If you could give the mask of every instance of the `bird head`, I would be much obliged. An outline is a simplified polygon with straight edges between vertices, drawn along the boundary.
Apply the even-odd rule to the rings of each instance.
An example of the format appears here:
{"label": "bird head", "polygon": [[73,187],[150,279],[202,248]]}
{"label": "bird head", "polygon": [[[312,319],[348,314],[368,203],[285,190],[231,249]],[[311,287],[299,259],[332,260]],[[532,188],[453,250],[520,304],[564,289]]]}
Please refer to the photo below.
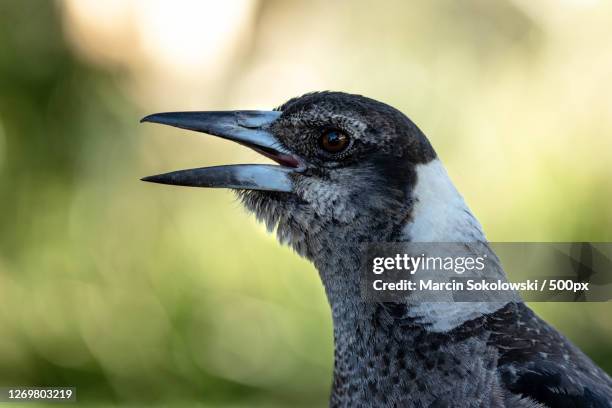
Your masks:
{"label": "bird head", "polygon": [[143,118],[142,122],[153,122],[210,134],[242,144],[275,161],[277,165],[252,164],[220,166],[185,170],[145,177],[143,181],[184,186],[229,188],[235,190],[247,208],[271,230],[276,229],[281,242],[290,244],[301,254],[312,259],[328,254],[341,243],[372,240],[393,240],[393,236],[410,218],[414,200],[411,193],[416,181],[415,166],[435,159],[435,153],[425,136],[411,120],[393,107],[366,97],[338,92],[317,92],[292,99],[272,111],[171,112],[154,114]]}

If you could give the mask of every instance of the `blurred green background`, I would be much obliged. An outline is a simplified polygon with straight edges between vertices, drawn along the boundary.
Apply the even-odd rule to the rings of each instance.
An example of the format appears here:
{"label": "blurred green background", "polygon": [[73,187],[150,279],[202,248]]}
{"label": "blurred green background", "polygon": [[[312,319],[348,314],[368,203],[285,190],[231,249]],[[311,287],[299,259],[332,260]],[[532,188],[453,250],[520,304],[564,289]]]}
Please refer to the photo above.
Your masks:
{"label": "blurred green background", "polygon": [[[175,110],[268,109],[307,91],[329,89],[360,93],[387,102],[409,115],[429,136],[456,183],[493,241],[612,241],[612,80],[612,3],[594,0],[340,1],[166,1],[118,0],[0,1],[0,385],[68,385],[78,387],[79,405],[254,406],[326,406],[331,377],[332,351],[331,319],[315,268],[280,246],[241,208],[230,192],[168,187],[141,183],[139,177],[174,169],[263,160],[258,155],[236,145],[171,128],[137,124],[140,117],[155,111]],[[537,304],[532,306],[571,338],[608,371],[612,372],[610,304]]]}

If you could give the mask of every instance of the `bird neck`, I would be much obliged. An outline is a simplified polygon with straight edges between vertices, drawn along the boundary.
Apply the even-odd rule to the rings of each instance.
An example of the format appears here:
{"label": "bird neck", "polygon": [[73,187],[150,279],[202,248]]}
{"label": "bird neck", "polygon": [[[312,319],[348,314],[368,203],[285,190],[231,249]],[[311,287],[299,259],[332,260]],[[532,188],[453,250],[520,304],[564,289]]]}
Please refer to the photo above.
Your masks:
{"label": "bird neck", "polygon": [[[403,223],[400,229],[387,219],[369,218],[378,224],[371,226],[371,230],[383,233],[376,239],[399,242],[474,242],[489,249],[480,225],[451,181],[438,158],[426,163],[415,166],[416,182],[411,191],[410,217],[393,221]],[[314,259],[324,285],[331,308],[337,341],[342,341],[343,337],[355,338],[355,328],[369,324],[373,313],[377,310],[377,305],[366,301],[361,296],[360,278],[361,262],[360,244],[367,240],[366,236],[347,233],[340,239],[336,236],[333,243],[334,254],[322,253]],[[433,303],[407,304],[406,315],[426,326],[429,331],[443,332],[451,330],[470,320],[495,311],[502,307],[506,302],[468,302],[464,303]],[[501,279],[505,277],[501,267],[499,271]]]}
{"label": "bird neck", "polygon": [[[419,389],[422,405],[429,407],[432,395],[421,390],[434,389],[439,392],[439,379],[444,376],[451,385],[470,378],[463,373],[453,374],[440,359],[450,355],[459,361],[469,361],[476,354],[487,360],[487,341],[469,340],[469,348],[462,342],[446,342],[443,354],[436,353],[434,345],[450,333],[471,327],[468,322],[477,322],[486,319],[485,315],[501,310],[508,302],[466,303],[388,303],[367,301],[362,298],[360,276],[362,257],[359,247],[365,236],[347,234],[334,241],[334,254],[324,253],[314,259],[324,285],[331,308],[334,330],[334,379],[331,400],[331,406],[353,406],[355,400],[373,401],[373,397],[383,399],[380,405],[387,405],[386,401],[401,401],[413,382]],[[481,227],[448,177],[444,168],[437,159],[429,163],[415,166],[416,182],[411,191],[408,221],[396,219],[404,225],[371,226],[373,231],[386,231],[388,240],[395,242],[474,242],[483,247],[489,248]],[[487,363],[493,364],[493,357]]]}

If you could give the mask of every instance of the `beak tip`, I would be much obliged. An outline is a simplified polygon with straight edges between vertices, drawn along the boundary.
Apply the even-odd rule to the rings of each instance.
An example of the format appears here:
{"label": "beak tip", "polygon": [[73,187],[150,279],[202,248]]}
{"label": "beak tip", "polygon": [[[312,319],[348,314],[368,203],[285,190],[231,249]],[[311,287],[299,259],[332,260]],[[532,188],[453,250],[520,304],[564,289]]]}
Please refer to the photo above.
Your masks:
{"label": "beak tip", "polygon": [[148,115],[140,119],[139,123],[152,122],[154,121],[152,120],[155,115],[156,114],[151,114],[153,115]]}
{"label": "beak tip", "polygon": [[148,176],[140,178],[140,181],[155,183],[159,182],[158,181],[156,176]]}
{"label": "beak tip", "polygon": [[139,180],[144,182],[151,183],[169,185],[183,185],[180,180],[176,180],[176,174],[180,172],[169,172],[171,173],[166,173],[154,175],[143,177]]}

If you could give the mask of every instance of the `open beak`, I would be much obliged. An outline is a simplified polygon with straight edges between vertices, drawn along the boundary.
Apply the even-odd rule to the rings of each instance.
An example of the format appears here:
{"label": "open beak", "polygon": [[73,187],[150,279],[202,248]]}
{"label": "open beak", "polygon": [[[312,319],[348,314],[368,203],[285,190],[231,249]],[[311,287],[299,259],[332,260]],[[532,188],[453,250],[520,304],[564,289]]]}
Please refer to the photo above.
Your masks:
{"label": "open beak", "polygon": [[292,192],[292,183],[290,175],[298,170],[301,165],[299,158],[287,151],[269,130],[270,126],[282,113],[277,111],[212,111],[208,112],[177,112],[159,113],[147,116],[140,121],[158,123],[209,134],[240,143],[277,162],[280,166],[251,164],[216,166],[176,171],[142,178],[143,181],[165,184],[200,187],[244,189],[287,192]]}

